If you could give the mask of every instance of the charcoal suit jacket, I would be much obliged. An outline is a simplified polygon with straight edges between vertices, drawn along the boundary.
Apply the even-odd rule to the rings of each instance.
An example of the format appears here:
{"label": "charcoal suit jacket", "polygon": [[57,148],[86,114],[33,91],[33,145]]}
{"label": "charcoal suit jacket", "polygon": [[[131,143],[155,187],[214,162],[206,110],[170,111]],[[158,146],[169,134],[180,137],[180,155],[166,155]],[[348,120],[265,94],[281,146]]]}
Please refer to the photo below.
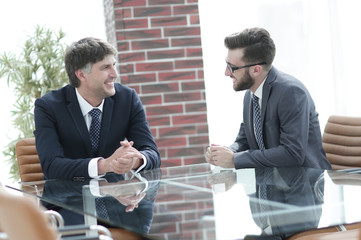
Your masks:
{"label": "charcoal suit jacket", "polygon": [[243,114],[243,118],[237,138],[230,148],[234,153],[234,162],[236,168],[258,167],[295,167],[300,166],[314,168],[331,169],[330,164],[326,158],[322,144],[322,140],[318,117],[314,103],[307,89],[299,80],[272,67],[266,79],[263,87],[261,111],[261,121],[265,150],[259,150],[255,137],[253,125],[252,96],[251,91],[247,90],[244,97]]}

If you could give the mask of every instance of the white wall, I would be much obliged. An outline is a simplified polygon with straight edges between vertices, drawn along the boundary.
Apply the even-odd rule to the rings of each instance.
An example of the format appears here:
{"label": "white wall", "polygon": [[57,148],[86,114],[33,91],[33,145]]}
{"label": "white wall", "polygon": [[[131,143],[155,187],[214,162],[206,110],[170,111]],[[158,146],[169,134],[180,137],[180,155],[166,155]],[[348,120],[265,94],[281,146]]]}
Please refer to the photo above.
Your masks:
{"label": "white wall", "polygon": [[[66,34],[65,43],[69,44],[82,38],[91,36],[106,39],[105,32],[105,24],[103,12],[103,0],[63,0],[59,1],[47,0],[19,0],[15,1],[0,1],[0,27],[1,31],[0,44],[0,54],[7,52],[17,53],[17,57],[22,51],[22,47],[28,36],[33,34],[36,25],[43,26],[57,31],[61,28]],[[0,181],[4,182],[8,181],[8,174],[9,168],[5,162],[4,157],[2,153],[5,149],[7,144],[18,135],[13,129],[11,115],[11,111],[15,102],[11,89],[11,85],[8,87],[6,79],[0,79],[0,89],[1,107],[3,111],[0,132]]]}
{"label": "white wall", "polygon": [[358,105],[361,101],[360,89],[361,85],[359,74],[359,57],[361,52],[359,24],[361,20],[361,3],[357,0],[319,0],[315,1],[307,0],[225,0],[221,2],[214,0],[199,0],[202,41],[204,58],[206,91],[210,139],[212,143],[228,145],[235,140],[242,118],[243,100],[244,92],[233,92],[231,79],[224,76],[226,50],[223,43],[224,37],[230,34],[251,27],[262,27],[268,30],[276,45],[276,54],[274,65],[280,70],[293,75],[300,79],[307,87],[314,99],[319,116],[322,133],[329,115],[336,114],[354,116],[361,116],[361,109]]}

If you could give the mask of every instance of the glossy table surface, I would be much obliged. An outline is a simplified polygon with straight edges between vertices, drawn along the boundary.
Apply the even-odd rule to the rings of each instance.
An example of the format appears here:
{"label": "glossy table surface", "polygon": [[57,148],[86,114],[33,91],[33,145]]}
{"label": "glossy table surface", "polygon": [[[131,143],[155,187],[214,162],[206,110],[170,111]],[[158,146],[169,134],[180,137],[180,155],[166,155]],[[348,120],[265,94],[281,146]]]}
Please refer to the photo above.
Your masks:
{"label": "glossy table surface", "polygon": [[84,215],[92,217],[103,225],[123,228],[153,239],[242,239],[248,236],[273,236],[277,239],[305,230],[357,222],[361,221],[361,174],[356,171],[352,172],[325,171],[317,169],[297,168],[234,169],[213,168],[208,164],[198,164],[178,167],[162,168],[124,176],[110,174],[103,179],[50,180],[23,184],[7,184],[8,190],[17,191],[39,198],[45,207],[59,211],[63,216],[67,225],[87,222]]}

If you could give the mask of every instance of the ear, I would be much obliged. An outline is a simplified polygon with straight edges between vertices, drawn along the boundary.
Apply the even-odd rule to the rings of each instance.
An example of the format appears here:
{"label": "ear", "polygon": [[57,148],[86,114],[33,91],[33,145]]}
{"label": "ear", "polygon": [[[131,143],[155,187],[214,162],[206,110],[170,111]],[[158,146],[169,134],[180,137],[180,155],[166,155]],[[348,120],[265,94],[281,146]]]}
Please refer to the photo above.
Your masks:
{"label": "ear", "polygon": [[253,75],[254,76],[259,76],[262,72],[262,66],[260,65],[255,65],[255,67],[254,65],[252,69],[251,67],[251,72]]}
{"label": "ear", "polygon": [[79,69],[75,71],[75,74],[80,81],[83,82],[85,79],[86,81],[86,75],[82,69]]}

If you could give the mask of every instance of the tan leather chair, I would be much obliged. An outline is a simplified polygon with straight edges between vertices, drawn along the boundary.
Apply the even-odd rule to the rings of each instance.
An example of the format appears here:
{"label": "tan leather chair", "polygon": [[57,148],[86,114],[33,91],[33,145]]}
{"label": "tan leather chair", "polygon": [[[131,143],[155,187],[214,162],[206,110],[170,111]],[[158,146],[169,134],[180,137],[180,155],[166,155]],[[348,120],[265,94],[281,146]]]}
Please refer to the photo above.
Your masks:
{"label": "tan leather chair", "polygon": [[[16,152],[20,178],[22,183],[26,183],[21,187],[28,192],[33,192],[37,195],[41,196],[43,188],[43,184],[41,181],[44,177],[40,163],[39,157],[38,157],[35,145],[35,138],[33,137],[31,138],[27,138],[21,139],[17,142],[15,150]],[[109,228],[109,230],[112,234],[114,240],[121,239],[137,240],[144,239],[138,235],[128,231],[121,229],[113,228]],[[27,182],[34,182],[38,181],[40,182],[36,184],[26,185]]]}
{"label": "tan leather chair", "polygon": [[26,182],[41,181],[44,177],[42,170],[35,145],[35,137],[29,138],[20,139],[17,143],[15,147],[20,178],[22,182]]}
{"label": "tan leather chair", "polygon": [[322,139],[324,149],[325,149],[327,159],[328,159],[332,166],[332,170],[338,170],[352,168],[361,168],[361,117],[338,116],[334,115],[329,117],[328,121],[325,127]]}
{"label": "tan leather chair", "polygon": [[336,227],[333,227],[321,229],[311,230],[299,233],[298,233],[287,238],[285,239],[288,240],[337,240],[341,239],[348,240],[361,240],[361,223],[356,223],[354,224],[350,224],[345,227],[347,228],[342,230]]}

